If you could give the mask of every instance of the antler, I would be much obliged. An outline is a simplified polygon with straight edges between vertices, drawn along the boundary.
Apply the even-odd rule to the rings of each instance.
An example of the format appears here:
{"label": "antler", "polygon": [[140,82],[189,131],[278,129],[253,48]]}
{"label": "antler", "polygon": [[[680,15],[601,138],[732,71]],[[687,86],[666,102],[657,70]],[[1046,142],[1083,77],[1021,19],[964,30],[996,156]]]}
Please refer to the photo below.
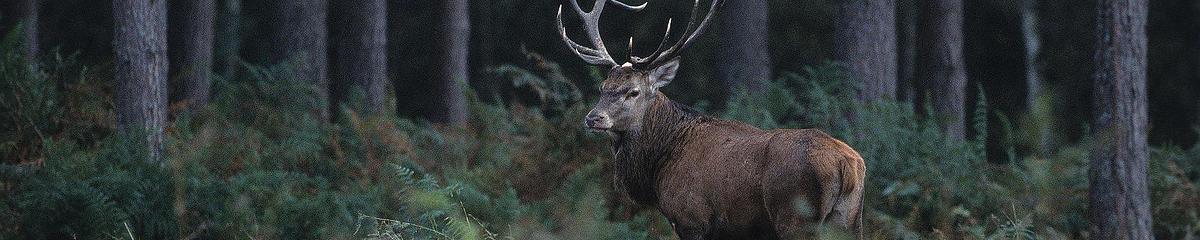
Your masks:
{"label": "antler", "polygon": [[584,25],[585,30],[590,40],[596,48],[590,48],[579,44],[571,40],[567,35],[562,18],[562,5],[558,6],[557,21],[560,35],[572,50],[576,54],[586,62],[597,65],[607,65],[616,66],[617,64],[608,52],[599,33],[599,19],[607,2],[612,2],[622,8],[636,12],[644,9],[646,3],[636,6],[632,6],[621,2],[617,0],[596,0],[591,11],[592,12],[584,12],[581,8],[576,0],[570,0],[571,5],[575,12],[580,15]]}
{"label": "antler", "polygon": [[[685,28],[684,35],[672,46],[664,51],[663,48],[668,41],[671,31],[671,19],[668,20],[667,29],[664,34],[663,38],[655,52],[644,58],[634,56],[630,54],[631,62],[637,66],[644,69],[653,68],[661,65],[674,59],[679,55],[681,50],[691,45],[698,35],[708,27],[712,18],[716,13],[718,8],[723,5],[724,0],[713,0],[709,10],[704,19],[700,22],[699,26],[695,26],[697,17],[699,13],[700,0],[695,0],[693,8],[687,28]],[[632,39],[630,45],[632,52]]]}

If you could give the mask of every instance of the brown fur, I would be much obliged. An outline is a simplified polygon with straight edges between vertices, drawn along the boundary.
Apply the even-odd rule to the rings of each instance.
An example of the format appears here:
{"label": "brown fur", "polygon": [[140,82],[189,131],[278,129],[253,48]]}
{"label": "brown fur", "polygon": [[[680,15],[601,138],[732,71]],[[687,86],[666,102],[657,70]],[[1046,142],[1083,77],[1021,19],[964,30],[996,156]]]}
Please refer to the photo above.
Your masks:
{"label": "brown fur", "polygon": [[672,81],[678,68],[680,51],[688,47],[706,27],[724,0],[713,0],[705,17],[693,28],[701,2],[694,2],[692,16],[682,37],[666,49],[670,33],[669,28],[658,49],[647,58],[631,57],[629,62],[620,65],[609,55],[599,34],[600,16],[607,2],[628,10],[639,11],[646,5],[632,6],[617,0],[595,0],[591,11],[585,11],[573,0],[572,8],[579,15],[594,47],[583,46],[570,39],[562,22],[562,5],[559,6],[557,22],[560,36],[575,53],[588,63],[612,67],[600,90],[600,99],[583,121],[588,129],[612,134],[616,189],[639,203],[657,207],[674,225],[676,233],[683,239],[789,239],[806,236],[811,223],[828,223],[845,228],[861,238],[861,212],[865,170],[862,158],[846,144],[818,130],[806,129],[791,129],[764,131],[742,123],[717,119],[702,115],[670,100],[656,90]]}
{"label": "brown fur", "polygon": [[861,217],[865,170],[862,158],[846,144],[818,130],[810,129],[786,129],[766,131],[738,122],[717,119],[700,114],[672,101],[654,90],[649,104],[636,128],[610,132],[613,137],[617,189],[639,203],[657,207],[671,222],[680,239],[791,239],[806,236],[813,223],[828,223],[842,227],[861,238]]}

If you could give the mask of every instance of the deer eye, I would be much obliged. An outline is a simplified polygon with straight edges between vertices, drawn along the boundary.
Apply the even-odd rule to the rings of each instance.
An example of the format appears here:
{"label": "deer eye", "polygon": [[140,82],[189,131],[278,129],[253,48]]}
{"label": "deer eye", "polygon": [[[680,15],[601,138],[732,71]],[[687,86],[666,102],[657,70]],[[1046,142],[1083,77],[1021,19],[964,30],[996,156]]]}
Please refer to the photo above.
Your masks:
{"label": "deer eye", "polygon": [[629,92],[627,96],[630,98],[637,97],[639,95],[639,91],[637,90],[633,90]]}

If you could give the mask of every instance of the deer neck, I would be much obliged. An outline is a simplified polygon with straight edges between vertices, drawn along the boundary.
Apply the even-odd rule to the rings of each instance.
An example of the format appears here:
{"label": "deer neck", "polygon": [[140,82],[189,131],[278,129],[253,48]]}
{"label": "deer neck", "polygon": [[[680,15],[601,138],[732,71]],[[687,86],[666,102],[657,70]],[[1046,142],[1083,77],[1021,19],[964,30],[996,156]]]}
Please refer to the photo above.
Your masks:
{"label": "deer neck", "polygon": [[660,170],[673,158],[680,143],[686,140],[687,133],[698,123],[704,121],[707,117],[681,104],[674,102],[659,92],[655,99],[642,119],[641,127],[627,131],[614,133],[613,152],[616,159],[614,165],[615,179],[614,183],[618,191],[624,193],[633,200],[641,204],[654,205],[657,200],[657,181]]}

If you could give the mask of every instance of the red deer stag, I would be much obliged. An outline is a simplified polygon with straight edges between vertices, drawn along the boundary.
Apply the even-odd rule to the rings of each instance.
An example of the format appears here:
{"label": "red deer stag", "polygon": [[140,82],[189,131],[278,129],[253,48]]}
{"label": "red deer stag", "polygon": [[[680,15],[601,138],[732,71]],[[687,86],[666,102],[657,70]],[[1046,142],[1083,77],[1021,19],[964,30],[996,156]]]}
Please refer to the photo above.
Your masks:
{"label": "red deer stag", "polygon": [[572,51],[589,64],[612,66],[600,89],[600,100],[585,118],[587,129],[607,133],[613,138],[615,188],[637,203],[657,207],[670,221],[681,239],[788,239],[806,236],[806,224],[827,222],[842,227],[861,239],[861,216],[865,169],[863,160],[854,149],[821,131],[812,129],[786,129],[766,131],[738,122],[708,117],[672,100],[657,90],[673,80],[679,64],[679,54],[706,28],[723,0],[714,0],[703,20],[696,24],[700,1],[694,3],[690,21],[679,40],[665,49],[671,32],[669,19],[666,33],[656,51],[645,58],[631,56],[629,63],[617,64],[609,54],[599,33],[599,19],[606,3],[611,2],[626,10],[639,11],[647,5],[633,6],[614,0],[596,0],[590,12],[585,12],[575,0],[570,0],[570,6],[581,18],[592,48],[570,40],[562,23],[562,5],[558,10],[557,21],[560,35]]}

